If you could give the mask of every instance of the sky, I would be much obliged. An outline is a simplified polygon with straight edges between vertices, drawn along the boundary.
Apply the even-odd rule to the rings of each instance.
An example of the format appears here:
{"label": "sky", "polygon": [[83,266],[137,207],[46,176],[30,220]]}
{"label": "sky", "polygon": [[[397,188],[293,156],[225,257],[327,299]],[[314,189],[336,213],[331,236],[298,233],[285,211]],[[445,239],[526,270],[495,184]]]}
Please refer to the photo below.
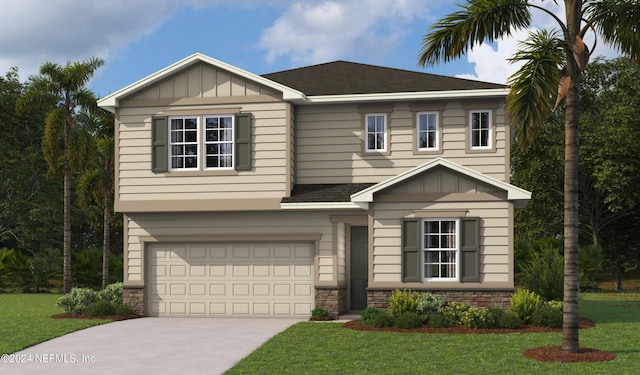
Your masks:
{"label": "sky", "polygon": [[[503,83],[519,68],[506,61],[516,50],[519,42],[527,37],[528,31],[515,32],[510,38],[477,47],[457,60],[427,68],[416,65],[423,37],[433,23],[444,16],[458,10],[459,0],[106,0],[97,1],[77,0],[0,0],[0,76],[17,66],[21,81],[37,73],[43,63],[49,61],[63,65],[70,61],[80,61],[93,57],[102,57],[106,62],[94,75],[88,86],[99,97],[104,97],[194,53],[199,52],[255,74],[264,74],[327,62],[341,60],[498,83]],[[538,29],[555,27],[552,18],[539,10],[533,13],[532,26]],[[564,19],[563,2],[533,0]],[[599,43],[594,55],[617,57],[617,52]],[[594,43],[592,37],[585,40],[589,47]]]}

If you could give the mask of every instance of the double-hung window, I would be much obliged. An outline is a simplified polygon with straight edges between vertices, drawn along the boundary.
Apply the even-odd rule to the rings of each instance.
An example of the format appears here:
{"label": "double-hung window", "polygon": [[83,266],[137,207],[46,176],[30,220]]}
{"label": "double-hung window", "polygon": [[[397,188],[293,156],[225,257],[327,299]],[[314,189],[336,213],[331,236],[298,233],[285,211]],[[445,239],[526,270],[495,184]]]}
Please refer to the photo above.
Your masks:
{"label": "double-hung window", "polygon": [[488,149],[492,148],[492,116],[491,111],[485,110],[474,110],[469,112],[470,120],[470,149]]}
{"label": "double-hung window", "polygon": [[387,114],[365,114],[365,152],[387,152]]}
{"label": "double-hung window", "polygon": [[439,147],[439,135],[438,112],[420,112],[416,114],[417,131],[417,147],[418,151],[437,151]]}
{"label": "double-hung window", "polygon": [[423,219],[422,226],[423,279],[427,281],[446,280],[452,281],[459,280],[460,234],[460,219]]}
{"label": "double-hung window", "polygon": [[194,170],[209,170],[232,169],[234,165],[234,116],[228,115],[217,115],[213,116],[173,117],[169,119],[170,145],[170,169],[187,171]]}

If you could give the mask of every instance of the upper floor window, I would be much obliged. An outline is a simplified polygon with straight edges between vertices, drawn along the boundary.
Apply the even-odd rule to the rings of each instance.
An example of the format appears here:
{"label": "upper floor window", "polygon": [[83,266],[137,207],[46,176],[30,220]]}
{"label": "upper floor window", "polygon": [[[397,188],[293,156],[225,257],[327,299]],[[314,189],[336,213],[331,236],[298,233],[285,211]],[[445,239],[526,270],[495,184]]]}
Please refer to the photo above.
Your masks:
{"label": "upper floor window", "polygon": [[418,151],[433,151],[438,150],[439,144],[439,135],[438,112],[421,112],[417,114],[416,124],[417,122],[417,147]]}
{"label": "upper floor window", "polygon": [[387,152],[387,114],[367,114],[365,117],[365,136],[366,142],[365,151],[369,152],[373,151],[382,152]]}
{"label": "upper floor window", "polygon": [[492,120],[491,111],[487,110],[477,110],[473,111],[470,111],[470,149],[488,149],[492,147]]}
{"label": "upper floor window", "polygon": [[422,223],[422,229],[423,239],[422,243],[423,259],[423,278],[426,280],[458,280],[459,252],[460,247],[459,224],[459,219],[425,219]]}
{"label": "upper floor window", "polygon": [[[171,117],[169,130],[170,134],[170,166],[171,170],[229,169],[233,168],[234,142],[233,128],[234,116],[225,115],[221,116],[185,117]],[[204,139],[201,139],[201,119],[204,123]]]}

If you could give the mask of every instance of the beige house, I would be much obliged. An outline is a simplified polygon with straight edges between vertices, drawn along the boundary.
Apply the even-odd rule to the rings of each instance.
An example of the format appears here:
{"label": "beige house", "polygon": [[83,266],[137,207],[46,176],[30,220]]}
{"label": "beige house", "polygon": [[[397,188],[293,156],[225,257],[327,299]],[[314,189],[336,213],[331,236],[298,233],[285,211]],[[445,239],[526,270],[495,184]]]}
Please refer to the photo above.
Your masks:
{"label": "beige house", "polygon": [[308,317],[313,307],[325,307],[335,314],[361,310],[368,305],[385,305],[392,290],[405,288],[442,294],[448,300],[465,300],[481,306],[504,306],[513,290],[513,210],[526,204],[531,193],[509,184],[509,134],[505,117],[506,88],[501,85],[340,61],[259,76],[197,53],[101,99],[98,105],[115,113],[116,165],[115,209],[124,214],[124,273],[125,301],[147,316]]}

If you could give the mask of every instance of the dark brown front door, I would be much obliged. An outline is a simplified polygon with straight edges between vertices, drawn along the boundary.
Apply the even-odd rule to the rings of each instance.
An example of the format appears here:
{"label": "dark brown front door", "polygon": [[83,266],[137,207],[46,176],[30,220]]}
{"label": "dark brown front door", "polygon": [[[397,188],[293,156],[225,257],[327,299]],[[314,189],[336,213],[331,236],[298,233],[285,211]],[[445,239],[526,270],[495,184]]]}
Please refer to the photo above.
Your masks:
{"label": "dark brown front door", "polygon": [[367,307],[367,295],[366,290],[368,283],[368,227],[364,226],[352,226],[350,233],[350,310],[362,310]]}

